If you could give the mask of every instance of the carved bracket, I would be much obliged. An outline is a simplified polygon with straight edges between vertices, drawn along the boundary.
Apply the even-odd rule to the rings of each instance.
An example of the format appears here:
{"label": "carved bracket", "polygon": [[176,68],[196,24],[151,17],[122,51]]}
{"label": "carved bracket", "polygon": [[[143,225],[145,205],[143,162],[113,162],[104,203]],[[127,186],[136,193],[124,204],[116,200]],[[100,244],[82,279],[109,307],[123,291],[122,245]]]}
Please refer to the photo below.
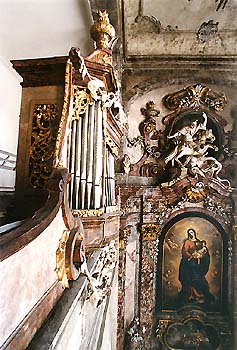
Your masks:
{"label": "carved bracket", "polygon": [[82,243],[83,239],[83,234],[77,229],[73,229],[71,230],[65,230],[59,242],[58,248],[56,252],[56,268],[55,270],[59,281],[61,281],[64,288],[69,288],[69,280],[75,280],[79,277],[80,271],[79,267],[82,263],[84,261],[85,255]]}

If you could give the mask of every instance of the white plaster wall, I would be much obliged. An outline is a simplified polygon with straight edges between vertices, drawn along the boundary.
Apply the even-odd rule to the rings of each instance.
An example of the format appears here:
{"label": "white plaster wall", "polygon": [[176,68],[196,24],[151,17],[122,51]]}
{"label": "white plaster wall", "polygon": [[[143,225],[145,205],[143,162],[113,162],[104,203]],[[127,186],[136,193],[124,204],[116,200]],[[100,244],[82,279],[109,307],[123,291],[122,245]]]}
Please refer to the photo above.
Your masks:
{"label": "white plaster wall", "polygon": [[[21,91],[22,89],[20,85],[21,78],[14,70],[11,66],[11,64],[6,62],[1,56],[0,59],[0,69],[1,73],[0,86],[0,150],[7,151],[16,154],[17,152],[18,137],[19,119],[20,108],[21,98]],[[0,189],[10,189],[14,187],[15,181],[15,171],[11,171],[0,169]]]}
{"label": "white plaster wall", "polygon": [[0,347],[7,339],[19,324],[35,305],[44,294],[53,284],[58,279],[55,271],[56,263],[56,251],[65,226],[63,221],[61,208],[56,217],[43,233],[25,247],[19,251],[3,261],[0,265],[1,286],[0,291]]}

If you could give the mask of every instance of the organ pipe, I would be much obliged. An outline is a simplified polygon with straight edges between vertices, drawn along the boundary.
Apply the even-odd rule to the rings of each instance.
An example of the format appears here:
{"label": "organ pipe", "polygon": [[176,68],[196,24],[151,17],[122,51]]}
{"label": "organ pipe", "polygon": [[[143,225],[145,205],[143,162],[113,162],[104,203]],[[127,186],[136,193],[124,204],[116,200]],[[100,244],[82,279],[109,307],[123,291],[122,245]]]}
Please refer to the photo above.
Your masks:
{"label": "organ pipe", "polygon": [[105,206],[111,206],[115,205],[115,187],[114,164],[114,157],[110,148],[106,146],[105,137],[106,108],[102,109],[102,101],[95,101],[88,105],[83,114],[77,114],[76,118],[71,120],[71,131],[68,148],[69,152],[68,163],[69,172],[71,173],[71,181],[68,188],[69,205],[73,210],[86,209],[98,209]]}
{"label": "organ pipe", "polygon": [[93,168],[93,158],[94,138],[94,114],[95,116],[94,109],[94,102],[93,104],[89,106],[89,114],[88,129],[87,150],[86,174],[86,196],[85,205],[86,209],[90,209],[92,207],[91,202],[92,188]]}
{"label": "organ pipe", "polygon": [[93,198],[94,208],[97,209],[101,207],[102,205],[101,201],[102,193],[102,177],[103,153],[102,155],[103,149],[103,141],[102,120],[102,116],[101,103],[99,100],[96,104],[96,110],[95,123],[94,144],[94,157],[93,178],[93,187],[94,185]]}
{"label": "organ pipe", "polygon": [[80,189],[80,205],[81,209],[85,209],[85,205],[86,185],[86,173],[87,153],[87,142],[88,124],[89,112],[89,108],[87,108],[86,112],[83,119],[83,123],[81,141],[82,146],[81,159],[81,170]]}
{"label": "organ pipe", "polygon": [[76,145],[75,146],[75,170],[76,180],[74,189],[75,201],[75,209],[79,209],[79,203],[80,183],[80,170],[81,166],[80,162],[81,158],[81,133],[82,121],[82,117],[80,117],[77,121],[77,128],[75,140]]}

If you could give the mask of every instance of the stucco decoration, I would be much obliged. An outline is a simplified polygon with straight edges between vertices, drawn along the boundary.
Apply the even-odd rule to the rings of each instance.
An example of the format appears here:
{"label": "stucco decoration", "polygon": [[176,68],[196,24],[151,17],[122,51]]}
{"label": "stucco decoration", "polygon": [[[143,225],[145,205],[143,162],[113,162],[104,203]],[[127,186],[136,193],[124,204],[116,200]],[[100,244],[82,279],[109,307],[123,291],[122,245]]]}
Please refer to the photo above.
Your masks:
{"label": "stucco decoration", "polygon": [[88,287],[88,297],[87,297],[94,306],[97,307],[101,304],[110,293],[111,291],[111,287],[113,278],[114,268],[116,266],[118,251],[117,244],[115,241],[111,241],[109,245],[103,248],[102,249],[99,256],[95,267],[92,272],[89,272],[86,262],[81,266],[81,270],[87,277],[89,282]]}
{"label": "stucco decoration", "polygon": [[[186,0],[182,0],[175,2],[171,0],[159,0],[159,2],[155,2],[151,0],[124,0],[123,4],[124,8],[124,31],[126,46],[125,54],[127,58],[141,57],[146,58],[150,56],[171,55],[192,55],[203,56],[207,55],[216,56],[226,56],[236,54],[236,30],[237,26],[236,15],[236,5],[234,1],[227,2],[227,0],[194,0],[190,1]],[[200,25],[211,18],[214,23],[219,23],[217,32],[213,35],[208,36],[209,40],[197,40],[197,32]]]}
{"label": "stucco decoration", "polygon": [[213,20],[209,20],[208,22],[203,22],[200,27],[197,33],[197,37],[200,42],[207,42],[211,37],[216,35],[218,31],[218,22],[215,23]]}
{"label": "stucco decoration", "polygon": [[[230,182],[221,176],[223,165],[219,159],[224,157],[226,159],[230,158],[231,154],[228,155],[228,143],[229,135],[225,133],[224,128],[227,123],[225,119],[215,112],[222,111],[227,103],[227,98],[224,94],[213,91],[208,87],[202,84],[194,84],[174,93],[167,95],[163,98],[163,102],[166,108],[171,110],[172,113],[162,118],[153,101],[148,101],[145,108],[141,108],[141,113],[144,117],[144,121],[140,122],[139,127],[140,136],[136,136],[132,138],[127,137],[127,146],[131,148],[140,146],[144,153],[137,163],[130,164],[130,170],[128,174],[132,176],[139,176],[156,178],[157,183],[170,183],[189,176],[196,178],[213,178],[223,186],[231,190]],[[162,120],[163,125],[161,129],[157,129],[157,119]]]}
{"label": "stucco decoration", "polygon": [[225,107],[227,103],[227,98],[224,94],[213,91],[205,85],[201,84],[197,84],[186,87],[183,89],[172,94],[167,95],[163,98],[163,102],[166,107],[171,110],[183,109],[188,108],[192,109],[196,111],[200,110],[203,107],[208,108],[217,111],[222,111]]}

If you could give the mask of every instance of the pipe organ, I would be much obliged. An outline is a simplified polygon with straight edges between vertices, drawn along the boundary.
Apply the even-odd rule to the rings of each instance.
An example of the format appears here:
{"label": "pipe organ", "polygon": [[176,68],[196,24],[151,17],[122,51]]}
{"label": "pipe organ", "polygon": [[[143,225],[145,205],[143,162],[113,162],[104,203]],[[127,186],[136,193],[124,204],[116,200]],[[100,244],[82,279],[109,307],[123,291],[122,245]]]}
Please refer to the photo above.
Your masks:
{"label": "pipe organ", "polygon": [[[81,57],[80,49],[72,48],[67,57],[14,61],[14,67],[23,78],[23,89],[23,98],[20,131],[20,140],[18,153],[16,190],[19,203],[24,202],[24,197],[36,197],[39,199],[33,201],[32,210],[41,206],[47,198],[46,186],[53,168],[64,167],[68,169],[71,179],[68,185],[67,195],[69,207],[77,215],[99,216],[109,211],[116,211],[114,163],[118,155],[121,140],[126,130],[127,121],[119,100],[119,92],[114,70],[112,64],[112,51],[109,46],[115,34],[113,28],[109,22],[107,12],[101,12],[98,21],[93,30],[93,36],[100,38],[105,36],[110,41],[103,47],[96,43],[97,47],[89,56]],[[35,108],[40,106],[40,114],[35,112]],[[114,207],[107,210],[106,207]]]}
{"label": "pipe organ", "polygon": [[[73,48],[70,52],[67,64],[66,74],[64,104],[62,115],[62,134],[58,141],[60,149],[60,142],[62,145],[61,150],[57,149],[56,156],[58,163],[68,168],[71,175],[71,180],[68,185],[68,200],[69,206],[75,214],[83,215],[84,211],[95,210],[106,212],[106,207],[116,207],[115,184],[115,160],[118,154],[121,139],[124,132],[124,127],[121,122],[119,111],[115,116],[112,111],[119,110],[118,105],[121,106],[118,100],[116,80],[114,76],[113,68],[111,64],[102,64],[101,57],[108,57],[108,52],[98,49],[91,55],[85,58],[82,57],[79,50]],[[101,56],[98,61],[98,51]],[[116,108],[112,107],[116,104]]]}

